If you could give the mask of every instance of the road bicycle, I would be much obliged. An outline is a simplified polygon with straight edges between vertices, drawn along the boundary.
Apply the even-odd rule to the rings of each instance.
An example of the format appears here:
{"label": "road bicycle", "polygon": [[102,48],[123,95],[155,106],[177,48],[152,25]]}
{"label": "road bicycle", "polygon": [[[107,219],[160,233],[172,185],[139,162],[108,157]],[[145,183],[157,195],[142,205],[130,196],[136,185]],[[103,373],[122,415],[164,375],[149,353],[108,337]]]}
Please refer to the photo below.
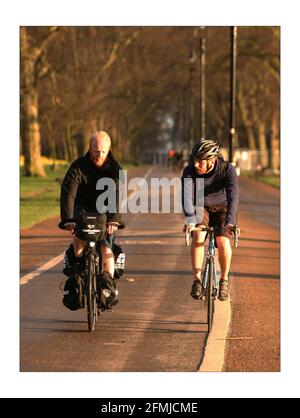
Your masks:
{"label": "road bicycle", "polygon": [[[185,231],[185,241],[187,246],[191,245],[190,244],[190,240],[191,232],[196,231],[207,232],[206,239],[208,236],[209,240],[208,247],[205,262],[205,267],[203,272],[202,281],[201,280],[202,285],[203,293],[200,299],[205,302],[207,309],[207,313],[208,333],[210,333],[212,329],[213,322],[213,318],[215,307],[215,300],[218,294],[219,284],[216,269],[215,241],[215,234],[218,228],[210,227],[194,227]],[[238,238],[240,231],[237,225],[234,225],[231,230],[232,230],[234,239],[234,246],[237,247],[238,245]]]}

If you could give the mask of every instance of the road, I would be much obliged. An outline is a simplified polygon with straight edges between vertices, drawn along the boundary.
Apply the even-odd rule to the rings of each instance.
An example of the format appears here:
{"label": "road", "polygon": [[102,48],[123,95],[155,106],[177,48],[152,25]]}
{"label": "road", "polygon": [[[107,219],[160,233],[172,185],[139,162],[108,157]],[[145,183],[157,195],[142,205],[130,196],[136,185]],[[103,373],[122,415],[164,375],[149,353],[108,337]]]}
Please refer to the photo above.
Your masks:
{"label": "road", "polygon": [[[189,251],[184,245],[181,214],[125,214],[127,228],[119,233],[119,240],[125,250],[127,258],[126,274],[119,282],[120,303],[113,312],[106,312],[100,319],[95,332],[91,334],[87,332],[86,315],[84,310],[72,312],[62,306],[59,286],[63,278],[61,263],[35,277],[27,283],[20,286],[20,371],[197,371],[203,359],[207,335],[205,306],[188,296],[192,282]],[[242,229],[240,247],[236,250],[232,267],[231,296],[232,318],[226,341],[226,348],[223,371],[279,371],[279,192],[266,185],[262,185],[250,179],[241,179],[241,203],[239,222]],[[66,232],[56,229],[57,219],[52,219],[21,233],[21,277],[63,252],[69,241]],[[171,177],[175,174],[165,168],[154,167],[150,177]],[[145,169],[137,169],[134,175],[145,173]]]}
{"label": "road", "polygon": [[241,196],[238,222],[241,228],[241,236],[239,247],[236,251],[232,267],[231,294],[231,305],[232,313],[231,324],[227,344],[224,371],[280,372],[280,219],[280,194],[278,190],[251,179],[242,178],[240,182]]}

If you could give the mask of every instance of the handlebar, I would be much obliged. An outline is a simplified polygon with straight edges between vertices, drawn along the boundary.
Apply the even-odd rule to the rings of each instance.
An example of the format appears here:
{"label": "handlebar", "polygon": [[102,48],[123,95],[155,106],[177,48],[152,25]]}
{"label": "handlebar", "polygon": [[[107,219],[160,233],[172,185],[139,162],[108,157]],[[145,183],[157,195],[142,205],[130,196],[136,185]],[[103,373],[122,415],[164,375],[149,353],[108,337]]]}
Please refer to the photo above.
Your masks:
{"label": "handlebar", "polygon": [[[216,228],[212,227],[194,227],[190,229],[187,229],[185,232],[185,242],[186,246],[190,246],[190,242],[191,232],[196,231],[206,232],[210,232],[215,231]],[[231,229],[234,235],[234,247],[238,247],[238,237],[240,234],[240,230],[237,225],[234,225]]]}

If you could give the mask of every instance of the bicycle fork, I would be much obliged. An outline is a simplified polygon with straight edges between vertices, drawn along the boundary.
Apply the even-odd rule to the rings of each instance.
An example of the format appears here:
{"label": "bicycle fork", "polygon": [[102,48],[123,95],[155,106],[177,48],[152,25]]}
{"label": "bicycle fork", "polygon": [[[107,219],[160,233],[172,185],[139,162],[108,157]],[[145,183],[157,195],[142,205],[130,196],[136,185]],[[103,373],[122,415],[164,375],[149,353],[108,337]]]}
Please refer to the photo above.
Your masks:
{"label": "bicycle fork", "polygon": [[213,297],[217,297],[218,288],[218,284],[216,267],[215,256],[215,247],[214,240],[211,240],[208,253],[206,258],[206,262],[205,269],[203,277],[202,285],[205,290],[208,288],[210,268],[210,260],[212,260],[213,270]]}

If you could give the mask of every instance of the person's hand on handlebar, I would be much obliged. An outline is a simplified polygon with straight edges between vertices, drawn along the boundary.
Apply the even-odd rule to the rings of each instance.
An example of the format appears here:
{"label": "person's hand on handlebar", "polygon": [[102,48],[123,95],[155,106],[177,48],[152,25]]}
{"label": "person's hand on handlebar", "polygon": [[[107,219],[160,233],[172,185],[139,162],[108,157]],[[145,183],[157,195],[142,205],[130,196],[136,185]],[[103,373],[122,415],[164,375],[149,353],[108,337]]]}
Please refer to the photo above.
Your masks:
{"label": "person's hand on handlebar", "polygon": [[70,231],[73,235],[75,231],[76,223],[74,222],[68,222],[64,225],[66,229],[66,230]]}
{"label": "person's hand on handlebar", "polygon": [[234,225],[232,224],[226,224],[225,229],[226,227],[227,232],[231,234],[233,237],[234,231]]}
{"label": "person's hand on handlebar", "polygon": [[235,225],[231,224],[227,224],[226,227],[227,231],[233,235],[235,232],[235,227],[236,229],[236,235],[239,236],[240,234],[240,229]]}
{"label": "person's hand on handlebar", "polygon": [[183,230],[184,233],[188,232],[190,233],[195,226],[195,224],[193,223],[189,223],[191,224],[185,224]]}
{"label": "person's hand on handlebar", "polygon": [[112,222],[107,224],[107,233],[108,235],[112,235],[114,233],[118,230],[119,223],[115,222]]}

